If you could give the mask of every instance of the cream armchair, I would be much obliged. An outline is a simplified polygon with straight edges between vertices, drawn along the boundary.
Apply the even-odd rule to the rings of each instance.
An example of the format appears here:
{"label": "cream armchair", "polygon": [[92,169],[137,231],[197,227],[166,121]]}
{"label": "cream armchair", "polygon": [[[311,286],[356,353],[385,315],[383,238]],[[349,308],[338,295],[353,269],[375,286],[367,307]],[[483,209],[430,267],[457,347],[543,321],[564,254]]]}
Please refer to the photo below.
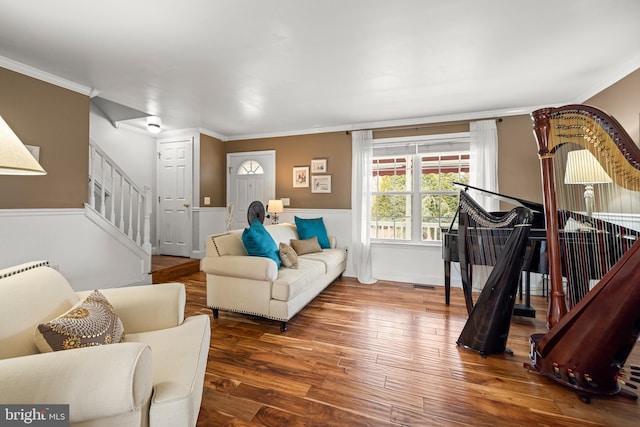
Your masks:
{"label": "cream armchair", "polygon": [[184,319],[185,289],[183,284],[175,283],[100,290],[107,299],[124,326],[124,342],[90,347],[41,353],[34,343],[34,332],[38,325],[65,313],[91,292],[75,292],[60,273],[42,261],[0,270],[0,403],[5,404],[69,404],[70,420],[72,426],[195,426],[200,408],[210,337],[209,316],[199,315]]}

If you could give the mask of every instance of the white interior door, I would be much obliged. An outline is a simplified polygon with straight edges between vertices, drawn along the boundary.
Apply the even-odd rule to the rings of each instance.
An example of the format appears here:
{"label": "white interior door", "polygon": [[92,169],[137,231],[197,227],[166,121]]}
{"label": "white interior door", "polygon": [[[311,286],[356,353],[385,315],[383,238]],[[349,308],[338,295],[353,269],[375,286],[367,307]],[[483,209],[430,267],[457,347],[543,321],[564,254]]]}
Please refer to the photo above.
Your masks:
{"label": "white interior door", "polygon": [[191,216],[192,184],[192,137],[184,139],[159,143],[159,151],[160,155],[158,172],[159,220],[158,234],[159,246],[158,250],[160,254],[177,256],[190,257],[192,245],[192,220]]}
{"label": "white interior door", "polygon": [[234,210],[231,229],[240,229],[248,226],[247,211],[250,203],[257,200],[262,202],[266,206],[269,200],[275,198],[275,150],[254,152],[230,153],[227,157],[227,204],[233,204]]}

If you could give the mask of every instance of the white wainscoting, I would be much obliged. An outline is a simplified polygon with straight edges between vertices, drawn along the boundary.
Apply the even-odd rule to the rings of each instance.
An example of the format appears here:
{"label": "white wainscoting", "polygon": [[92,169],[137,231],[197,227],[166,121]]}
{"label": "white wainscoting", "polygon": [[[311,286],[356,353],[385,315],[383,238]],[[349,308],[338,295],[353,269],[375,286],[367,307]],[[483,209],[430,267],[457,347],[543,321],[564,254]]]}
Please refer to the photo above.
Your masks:
{"label": "white wainscoting", "polygon": [[192,209],[193,215],[193,234],[192,238],[193,244],[193,248],[191,257],[197,259],[201,259],[205,257],[205,239],[209,236],[226,232],[225,220],[227,213],[226,208],[220,207],[195,207]]}
{"label": "white wainscoting", "polygon": [[[444,263],[442,259],[442,248],[439,244],[430,245],[379,243],[372,243],[372,250],[373,275],[376,279],[407,282],[416,284],[435,285],[444,286]],[[452,262],[451,271],[451,286],[456,287],[461,287],[458,264]]]}
{"label": "white wainscoting", "polygon": [[85,209],[9,209],[0,211],[0,234],[2,238],[2,245],[0,249],[0,267],[4,268],[34,260],[47,260],[65,276],[75,290],[88,290],[100,288],[108,288],[129,285],[151,283],[151,278],[144,266],[145,261],[103,229],[97,226],[85,214]]}

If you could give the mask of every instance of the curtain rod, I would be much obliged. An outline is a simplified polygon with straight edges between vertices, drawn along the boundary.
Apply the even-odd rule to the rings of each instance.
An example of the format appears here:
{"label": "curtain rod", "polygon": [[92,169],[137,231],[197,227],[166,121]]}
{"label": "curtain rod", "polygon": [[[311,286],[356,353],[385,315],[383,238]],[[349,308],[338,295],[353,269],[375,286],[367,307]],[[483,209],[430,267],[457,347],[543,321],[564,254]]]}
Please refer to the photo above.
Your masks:
{"label": "curtain rod", "polygon": [[[410,125],[391,127],[386,127],[370,129],[375,132],[388,132],[402,130],[414,130],[426,128],[449,126],[454,126],[462,124],[468,124],[472,122],[478,120],[459,120],[455,121],[435,123],[428,123],[422,124]],[[504,120],[500,117],[490,117],[480,120],[489,120],[494,119],[498,124]],[[364,129],[355,129],[346,131],[346,135],[358,130],[366,130]]]}

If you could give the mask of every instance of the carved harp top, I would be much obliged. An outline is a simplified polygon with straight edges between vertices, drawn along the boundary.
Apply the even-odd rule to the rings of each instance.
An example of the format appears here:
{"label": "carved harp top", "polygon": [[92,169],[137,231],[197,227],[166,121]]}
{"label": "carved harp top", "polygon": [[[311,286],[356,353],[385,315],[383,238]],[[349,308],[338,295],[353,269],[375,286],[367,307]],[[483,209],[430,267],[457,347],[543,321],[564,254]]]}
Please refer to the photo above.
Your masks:
{"label": "carved harp top", "polygon": [[574,143],[590,151],[617,184],[627,189],[634,191],[640,191],[640,150],[628,134],[616,120],[602,111],[594,107],[583,105],[568,105],[563,107],[553,108],[546,108],[535,111],[531,114],[534,125],[534,131],[538,144],[538,153],[541,159],[552,157],[558,147],[566,143]]}

